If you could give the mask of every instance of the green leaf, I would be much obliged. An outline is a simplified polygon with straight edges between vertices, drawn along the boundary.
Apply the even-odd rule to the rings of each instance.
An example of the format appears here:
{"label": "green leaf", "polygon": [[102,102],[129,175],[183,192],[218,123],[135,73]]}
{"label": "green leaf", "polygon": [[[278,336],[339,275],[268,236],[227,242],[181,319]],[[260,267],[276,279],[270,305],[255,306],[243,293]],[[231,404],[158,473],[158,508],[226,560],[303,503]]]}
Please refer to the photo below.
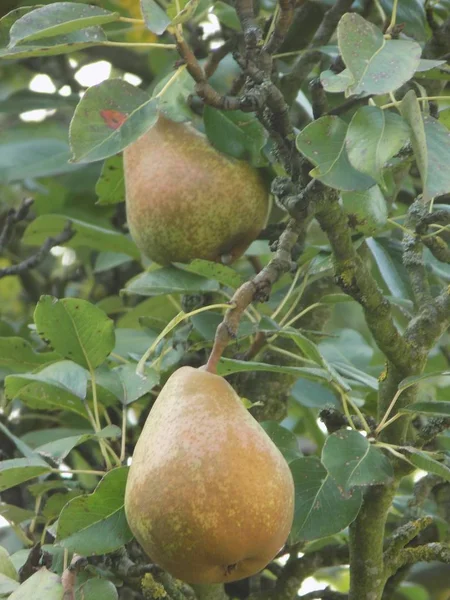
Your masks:
{"label": "green leaf", "polygon": [[254,167],[260,167],[268,163],[262,154],[262,150],[266,144],[267,138],[267,132],[257,119],[253,113],[245,113],[241,111],[222,111],[209,106],[205,106],[203,117],[204,118],[205,130],[209,140],[214,147],[220,151],[239,159],[248,160]]}
{"label": "green leaf", "polygon": [[113,321],[106,316],[104,312],[83,299],[67,298],[59,300],[51,296],[41,296],[35,310],[34,317],[39,335],[48,341],[60,354],[86,368],[90,370],[94,369],[104,361],[113,349],[114,345],[114,328]]}
{"label": "green leaf", "polygon": [[[34,510],[29,510],[19,507],[12,505],[1,503],[0,506],[0,515],[11,524],[19,524],[23,522],[28,521],[34,518],[35,514]],[[26,486],[29,488],[30,486]]]}
{"label": "green leaf", "polygon": [[143,17],[146,25],[149,30],[158,35],[161,35],[167,28],[171,21],[163,9],[159,5],[158,3],[153,0],[141,0],[140,4]]}
{"label": "green leaf", "polygon": [[335,534],[347,527],[356,517],[360,509],[362,501],[362,494],[359,488],[355,488],[348,494],[344,494],[327,472],[317,457],[307,457],[297,459],[290,464],[295,486],[295,502],[294,521],[290,536],[290,544],[302,540],[311,540]]}
{"label": "green leaf", "polygon": [[172,18],[171,24],[174,25],[182,24],[186,22],[191,18],[192,18],[198,7],[201,0],[188,0],[184,5],[182,9],[178,12],[176,3],[174,9],[176,10],[172,11],[172,2],[169,6],[167,11],[169,16]]}
{"label": "green leaf", "polygon": [[5,460],[0,463],[0,492],[20,484],[31,479],[50,472],[51,468],[45,461],[37,457],[35,458],[24,458]]}
{"label": "green leaf", "polygon": [[10,47],[14,47],[19,43],[28,42],[33,40],[67,34],[71,32],[89,27],[102,25],[119,19],[119,13],[111,12],[95,6],[68,2],[59,2],[38,8],[26,14],[15,22],[10,31]]}
{"label": "green leaf", "polygon": [[408,453],[408,458],[411,463],[420,469],[437,475],[450,482],[450,468],[438,461],[432,458],[430,455],[423,451],[410,447],[404,448]]}
{"label": "green leaf", "polygon": [[78,170],[79,166],[69,164],[70,153],[67,142],[52,135],[52,131],[45,128],[43,123],[37,126],[3,132],[0,141],[0,183],[7,184],[11,182],[32,178],[51,176]]}
{"label": "green leaf", "polygon": [[358,171],[350,164],[345,146],[345,140],[347,132],[347,124],[337,116],[326,116],[318,119],[305,127],[297,137],[296,142],[298,150],[316,166],[310,173],[311,176],[317,178],[325,184],[336,189],[348,191],[355,190],[364,190],[370,188],[376,183],[374,179]]}
{"label": "green leaf", "polygon": [[91,578],[77,587],[76,590],[76,600],[118,600],[118,594],[117,589],[113,582],[105,579]]}
{"label": "green leaf", "polygon": [[347,491],[354,486],[385,484],[392,482],[394,475],[392,465],[386,456],[377,448],[370,444],[366,438],[357,431],[344,429],[334,433],[326,439],[322,452],[322,462],[325,467],[338,486]]}
{"label": "green leaf", "polygon": [[424,401],[422,402],[418,402],[408,405],[400,410],[399,412],[414,413],[420,413],[424,414],[428,416],[433,416],[450,417],[450,402],[442,401]]}
{"label": "green leaf", "polygon": [[121,155],[115,155],[106,159],[103,165],[100,177],[96,184],[95,191],[98,197],[96,204],[103,206],[104,205],[116,204],[125,201],[125,188],[123,166],[123,160]]}
{"label": "green leaf", "polygon": [[14,566],[12,562],[6,549],[0,546],[0,574],[4,575],[13,580],[18,581],[19,579],[17,571]]}
{"label": "green leaf", "polygon": [[348,128],[345,142],[349,160],[353,167],[375,179],[380,185],[384,186],[382,169],[390,158],[394,156],[404,145],[409,140],[410,132],[407,123],[396,113],[384,111],[374,106],[364,106],[355,113]]}
{"label": "green leaf", "polygon": [[23,112],[39,109],[48,109],[46,110],[65,108],[69,107],[74,108],[79,100],[79,96],[75,94],[67,96],[62,96],[56,93],[33,92],[30,90],[21,90],[0,101],[0,112],[16,114]]}
{"label": "green leaf", "polygon": [[426,184],[424,186],[424,195],[429,199],[433,199],[436,197],[450,192],[450,171],[448,167],[450,163],[450,135],[448,129],[441,123],[430,116],[424,116],[424,126],[426,139],[428,160]]}
{"label": "green leaf", "polygon": [[288,463],[302,456],[295,434],[283,427],[273,421],[266,421],[260,423],[260,424],[270,438],[278,448]]}
{"label": "green leaf", "polygon": [[176,267],[188,272],[197,274],[208,279],[214,280],[233,289],[237,289],[242,283],[242,277],[234,269],[222,264],[201,259],[195,259],[188,264],[175,263]]}
{"label": "green leaf", "polygon": [[62,493],[55,493],[50,496],[46,502],[41,512],[46,521],[55,520],[59,515],[66,504],[75,497],[79,497],[82,493],[80,489],[76,490],[66,491]]}
{"label": "green leaf", "polygon": [[21,337],[0,337],[0,366],[5,367],[17,372],[22,372],[35,369],[45,364],[59,360],[60,356],[54,352],[47,352],[39,353],[35,352],[28,341]]}
{"label": "green leaf", "polygon": [[14,59],[14,60],[32,57],[45,56],[45,57],[70,53],[93,46],[101,44],[107,40],[106,35],[100,27],[90,27],[82,30],[72,32],[68,34],[47,38],[43,38],[35,41],[25,42],[12,48],[0,48],[0,59]]}
{"label": "green leaf", "polygon": [[0,572],[0,598],[11,598],[10,594],[19,588],[20,584],[16,580],[9,577]]}
{"label": "green leaf", "polygon": [[64,215],[50,214],[46,214],[38,217],[30,223],[26,229],[22,239],[24,243],[31,245],[40,245],[48,238],[56,235],[62,232],[70,219],[72,227],[76,234],[70,241],[66,243],[67,246],[76,248],[85,246],[97,250],[122,252],[133,258],[140,259],[140,253],[133,241],[123,234],[115,230],[102,227],[86,221],[82,221],[78,219],[70,218]]}
{"label": "green leaf", "polygon": [[323,385],[314,381],[308,381],[300,378],[294,385],[291,391],[291,394],[295,401],[301,405],[310,408],[319,409],[332,407],[340,409],[341,406],[336,397],[330,389]]}
{"label": "green leaf", "polygon": [[436,372],[432,372],[419,375],[415,376],[411,376],[406,378],[402,380],[398,386],[398,390],[402,390],[402,391],[427,379],[445,376],[450,376],[450,371],[438,371]]}
{"label": "green leaf", "polygon": [[30,577],[16,590],[9,596],[9,600],[37,600],[63,600],[64,592],[60,577],[56,574],[48,571],[44,566]]}
{"label": "green leaf", "polygon": [[140,376],[136,372],[136,364],[132,364],[122,365],[113,369],[113,374],[117,376],[120,387],[117,393],[119,400],[126,406],[132,403],[153,389],[159,382],[159,375],[155,370],[148,368],[144,371],[145,377]]}
{"label": "green leaf", "polygon": [[428,176],[428,157],[427,142],[422,114],[415,92],[413,90],[409,90],[402,99],[399,105],[400,113],[410,126],[411,132],[411,141],[418,170],[419,170],[424,187],[425,188]]}
{"label": "green leaf", "polygon": [[44,372],[33,374],[10,375],[5,378],[5,391],[7,398],[13,399],[17,398],[21,400],[30,407],[42,410],[53,410],[57,409],[71,411],[87,419],[89,418],[83,401],[61,382],[46,376],[45,369]]}
{"label": "green leaf", "polygon": [[420,60],[421,52],[421,46],[412,40],[386,40],[381,30],[356,13],[346,13],[340,20],[337,30],[339,47],[343,61],[355,80],[346,90],[346,96],[363,94],[367,95],[372,94],[380,95],[395,91],[413,77]]}
{"label": "green leaf", "polygon": [[[130,262],[133,260],[129,255],[117,252],[100,252],[97,256],[95,260],[94,273],[100,273],[105,272]],[[113,312],[121,312],[123,308],[123,304],[120,298],[116,296],[114,297],[110,297],[99,303],[99,307],[105,310],[108,314],[111,307]]]}
{"label": "green leaf", "polygon": [[[403,31],[408,37],[412,37],[419,41],[426,41],[426,20],[424,4],[423,0],[402,0],[397,4],[396,22],[405,26]],[[380,0],[380,4],[386,13],[386,17],[388,21],[392,14],[393,0]]]}
{"label": "green leaf", "polygon": [[120,428],[114,425],[109,425],[97,433],[93,432],[89,434],[85,434],[67,437],[52,441],[37,447],[35,451],[45,457],[48,456],[57,462],[62,462],[71,451],[77,446],[87,441],[95,439],[116,438],[120,437],[121,433]]}
{"label": "green leaf", "polygon": [[242,31],[242,29],[238,16],[234,7],[220,0],[213,3],[213,12],[221,23],[222,23],[227,27],[235,31]]}
{"label": "green leaf", "polygon": [[345,92],[350,85],[355,81],[349,69],[344,69],[343,71],[337,74],[330,70],[326,70],[320,73],[320,80],[322,85],[326,92],[331,93],[340,93]]}
{"label": "green leaf", "polygon": [[121,79],[109,79],[95,86],[90,87],[80,101],[76,109],[70,125],[69,138],[73,154],[72,161],[85,163],[100,160],[116,154],[149,130],[157,120],[157,112],[158,100],[150,98],[147,93]]}
{"label": "green leaf", "polygon": [[378,232],[386,226],[388,215],[388,210],[386,201],[378,185],[375,185],[367,190],[361,191],[342,192],[341,197],[343,206],[348,218],[348,223],[353,233],[362,233],[366,236],[371,236]]}
{"label": "green leaf", "polygon": [[258,371],[280,373],[295,375],[314,381],[331,381],[331,377],[329,373],[323,369],[316,368],[296,367],[283,366],[249,361],[244,361],[222,358],[218,365],[217,371],[219,375],[226,376],[234,373],[250,371]]}
{"label": "green leaf", "polygon": [[401,299],[412,297],[409,285],[408,276],[404,267],[400,252],[397,256],[392,247],[384,243],[384,241],[381,237],[377,239],[371,238],[365,241],[370,250],[377,265],[381,275],[387,287],[394,298]]}
{"label": "green leaf", "polygon": [[[195,94],[195,82],[184,66],[181,66],[178,71],[174,80],[175,76],[173,72],[169,72],[162,80],[157,83],[153,92],[153,99],[157,96],[159,101],[158,110],[171,120],[177,122],[182,122],[192,120],[194,115],[188,102],[190,97]],[[171,81],[170,85],[166,88],[170,79]]]}
{"label": "green leaf", "polygon": [[192,293],[217,291],[220,287],[216,281],[210,280],[195,274],[173,267],[165,267],[150,272],[146,272],[136,277],[127,284],[125,291],[130,294],[137,294],[145,296],[153,296],[180,293],[184,293],[188,294]]}
{"label": "green leaf", "polygon": [[128,468],[122,467],[113,470],[103,477],[93,493],[87,496],[75,498],[66,505],[59,518],[57,532],[57,540],[65,549],[87,556],[109,553],[121,547],[132,539],[132,534],[129,529],[126,521],[124,509],[124,494]]}

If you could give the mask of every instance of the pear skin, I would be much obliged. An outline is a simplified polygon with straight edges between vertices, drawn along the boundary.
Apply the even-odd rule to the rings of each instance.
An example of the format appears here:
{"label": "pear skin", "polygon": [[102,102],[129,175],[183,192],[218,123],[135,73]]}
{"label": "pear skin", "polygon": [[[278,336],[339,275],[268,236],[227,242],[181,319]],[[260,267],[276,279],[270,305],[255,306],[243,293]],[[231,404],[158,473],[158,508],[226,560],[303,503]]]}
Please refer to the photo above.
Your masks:
{"label": "pear skin", "polygon": [[161,114],[155,125],[140,138],[124,150],[127,219],[131,235],[139,248],[147,257],[164,266],[173,262],[187,262],[196,258],[215,261],[231,262],[239,257],[257,236],[265,224],[268,211],[268,192],[259,173],[246,162],[234,159],[218,152],[208,141],[206,137],[189,124],[172,122]]}
{"label": "pear skin", "polygon": [[226,380],[217,375],[190,367],[182,367],[169,378],[152,408],[135,448],[125,493],[125,510],[129,525],[136,538],[151,559],[175,577],[190,583],[210,583],[229,582],[250,576],[264,568],[283,547],[292,525],[294,504],[294,487],[291,472],[283,456],[264,431],[245,408],[241,400]]}

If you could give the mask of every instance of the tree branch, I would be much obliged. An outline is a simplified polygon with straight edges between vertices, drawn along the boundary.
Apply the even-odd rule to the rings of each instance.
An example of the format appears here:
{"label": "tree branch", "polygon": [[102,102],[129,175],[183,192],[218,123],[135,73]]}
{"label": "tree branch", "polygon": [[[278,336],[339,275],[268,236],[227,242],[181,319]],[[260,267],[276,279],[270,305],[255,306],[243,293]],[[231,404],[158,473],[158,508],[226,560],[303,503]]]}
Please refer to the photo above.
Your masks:
{"label": "tree branch", "polygon": [[19,222],[25,219],[28,215],[31,207],[34,201],[32,198],[28,198],[23,201],[18,209],[11,209],[7,212],[4,224],[2,229],[0,233],[0,252],[2,252],[6,246],[10,239],[13,230],[15,225]]}
{"label": "tree branch", "polygon": [[400,569],[407,565],[411,565],[420,562],[428,562],[437,561],[450,564],[450,548],[447,544],[437,543],[435,542],[412,548],[406,548],[402,550],[395,557],[391,557],[390,563],[386,565],[386,570],[389,576],[393,575]]}
{"label": "tree branch", "polygon": [[33,268],[39,265],[45,258],[53,247],[69,241],[76,233],[72,228],[71,222],[68,222],[64,230],[56,236],[47,238],[35,254],[15,265],[14,265],[0,269],[0,278],[11,275],[16,275]]}
{"label": "tree branch", "polygon": [[425,529],[432,524],[433,520],[431,517],[428,516],[406,523],[395,530],[391,536],[384,554],[385,563],[388,564],[395,558],[401,549],[402,549]]}
{"label": "tree branch", "polygon": [[292,67],[291,72],[282,80],[282,89],[288,106],[292,104],[304,80],[322,56],[322,52],[315,49],[324,45],[329,41],[335,30],[341,17],[350,10],[354,0],[336,0],[330,9],[326,12],[322,21],[307,49],[296,61]]}

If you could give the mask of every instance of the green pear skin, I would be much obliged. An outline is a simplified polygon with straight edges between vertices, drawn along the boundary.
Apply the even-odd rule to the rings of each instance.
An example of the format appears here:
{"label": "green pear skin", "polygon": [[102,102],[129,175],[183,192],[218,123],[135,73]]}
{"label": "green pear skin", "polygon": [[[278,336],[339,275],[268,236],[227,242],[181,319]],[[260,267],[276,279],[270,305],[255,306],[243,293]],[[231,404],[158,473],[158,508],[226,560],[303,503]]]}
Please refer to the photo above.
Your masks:
{"label": "green pear skin", "polygon": [[175,262],[187,262],[197,258],[213,261],[231,262],[239,257],[257,236],[265,224],[269,207],[268,193],[259,173],[246,162],[234,159],[218,152],[208,141],[206,137],[189,124],[172,122],[161,114],[155,125],[140,138],[124,150],[124,160],[127,218],[130,232],[136,244],[145,256],[163,266]]}
{"label": "green pear skin", "polygon": [[151,410],[134,451],[125,493],[125,510],[129,525],[136,538],[151,559],[175,577],[191,584],[229,582],[247,577],[263,569],[277,554],[285,543],[292,525],[294,505],[294,488],[291,472],[283,456],[261,427],[248,412],[240,399],[225,379],[200,369],[182,367],[169,378]]}

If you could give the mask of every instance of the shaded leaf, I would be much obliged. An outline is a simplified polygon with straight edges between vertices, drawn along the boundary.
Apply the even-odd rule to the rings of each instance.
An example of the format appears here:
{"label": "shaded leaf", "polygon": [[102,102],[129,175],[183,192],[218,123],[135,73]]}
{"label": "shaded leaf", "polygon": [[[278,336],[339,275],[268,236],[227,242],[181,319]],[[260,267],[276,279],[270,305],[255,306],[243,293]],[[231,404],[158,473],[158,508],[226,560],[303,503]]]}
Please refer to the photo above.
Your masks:
{"label": "shaded leaf", "polygon": [[209,106],[205,106],[203,117],[207,136],[212,145],[220,151],[239,159],[247,160],[254,166],[259,168],[268,162],[262,154],[262,150],[266,143],[267,139],[267,133],[263,126],[257,119],[253,113],[245,113],[241,111],[222,111]]}
{"label": "shaded leaf", "polygon": [[270,438],[278,448],[288,463],[302,456],[295,434],[273,421],[265,421],[260,424]]}
{"label": "shaded leaf", "polygon": [[420,413],[431,416],[435,416],[450,417],[450,402],[440,401],[425,401],[421,402],[418,402],[408,405],[400,410],[400,412],[415,413]]}
{"label": "shaded leaf", "polygon": [[354,486],[385,484],[393,481],[394,472],[391,464],[387,457],[377,448],[370,444],[366,438],[356,431],[343,429],[332,434],[326,440],[322,452],[322,463],[339,487],[347,491]]}
{"label": "shaded leaf", "polygon": [[422,114],[416,94],[413,90],[409,90],[402,99],[399,105],[400,113],[410,126],[411,132],[411,141],[418,170],[419,170],[424,187],[426,185],[428,174],[428,157],[427,142]]}
{"label": "shaded leaf", "polygon": [[153,296],[177,293],[187,293],[208,292],[217,291],[220,286],[216,281],[205,279],[207,278],[173,267],[166,267],[152,271],[143,273],[130,281],[125,289],[126,293],[148,296]]}
{"label": "shaded leaf", "polygon": [[350,164],[345,146],[345,140],[347,132],[347,124],[337,116],[326,116],[318,119],[305,127],[297,137],[296,142],[298,150],[316,166],[309,174],[318,179],[328,186],[345,191],[368,189],[376,183],[374,179],[358,171]]}
{"label": "shaded leaf", "polygon": [[123,166],[123,160],[121,155],[114,155],[105,160],[100,177],[96,184],[95,191],[98,197],[97,204],[102,205],[116,204],[125,201],[125,188]]}
{"label": "shaded leaf", "polygon": [[128,468],[122,467],[113,470],[104,476],[92,494],[74,499],[65,506],[58,521],[57,540],[63,547],[86,556],[111,552],[119,548],[133,538],[126,521],[124,509],[124,494]]}
{"label": "shaded leaf", "polygon": [[161,35],[166,29],[171,22],[170,18],[168,16],[155,0],[141,0],[140,2],[142,14],[148,29],[157,35]]}
{"label": "shaded leaf", "polygon": [[58,2],[35,9],[23,16],[15,22],[10,31],[10,48],[20,43],[27,42],[43,38],[67,34],[77,30],[105,24],[119,19],[119,13],[114,13],[92,5],[86,5],[70,2]]}
{"label": "shaded leaf", "polygon": [[57,574],[51,572],[44,567],[36,572],[30,577],[16,590],[10,595],[9,600],[37,600],[63,600],[64,592],[60,578]]}
{"label": "shaded leaf", "polygon": [[225,265],[215,262],[199,259],[195,259],[188,264],[175,263],[178,268],[216,281],[231,288],[236,289],[242,284],[242,277],[233,269]]}
{"label": "shaded leaf", "polygon": [[407,123],[397,114],[382,110],[374,106],[364,106],[354,114],[347,131],[346,138],[346,147],[350,163],[358,170],[370,176],[384,186],[382,170],[387,161],[399,151],[409,139],[410,132]]}
{"label": "shaded leaf", "polygon": [[69,53],[97,45],[107,41],[106,35],[100,27],[91,27],[81,30],[72,32],[68,34],[47,38],[42,38],[36,41],[24,42],[11,48],[0,48],[0,59],[20,59],[41,56],[51,56]]}
{"label": "shaded leaf", "polygon": [[61,356],[54,352],[45,352],[39,353],[34,351],[32,347],[28,341],[21,337],[0,337],[0,366],[7,367],[12,370],[18,372],[22,372],[35,369],[45,364],[59,360]]}
{"label": "shaded leaf", "polygon": [[348,494],[344,494],[327,472],[325,468],[317,457],[305,457],[293,461],[290,466],[294,480],[295,490],[295,504],[294,521],[290,536],[290,543],[294,543],[300,540],[311,540],[335,534],[347,527],[357,517],[362,501],[362,495],[359,488],[355,488]]}
{"label": "shaded leaf", "polygon": [[115,251],[124,253],[133,258],[140,259],[140,253],[133,241],[129,238],[116,230],[104,228],[86,221],[82,221],[78,219],[68,218],[67,216],[54,214],[46,214],[38,217],[29,224],[25,231],[23,238],[23,242],[30,245],[40,245],[49,237],[54,236],[62,232],[70,219],[72,227],[76,234],[66,245],[74,248],[86,246],[93,249],[108,251]]}
{"label": "shaded leaf", "polygon": [[343,206],[348,218],[348,223],[353,233],[362,233],[367,236],[373,235],[381,230],[386,225],[388,217],[388,210],[386,201],[378,185],[375,185],[367,190],[361,191],[342,192],[341,197]]}
{"label": "shaded leaf", "polygon": [[37,457],[35,458],[24,458],[5,460],[0,463],[0,491],[3,491],[7,489],[39,476],[50,472],[51,468],[45,461]]}
{"label": "shaded leaf", "polygon": [[82,434],[58,439],[37,447],[35,450],[44,457],[48,456],[57,462],[62,462],[67,455],[77,446],[87,441],[95,439],[114,438],[120,437],[121,433],[120,428],[114,425],[109,425],[97,433],[93,432],[89,434]]}
{"label": "shaded leaf", "polygon": [[442,463],[433,458],[425,452],[414,448],[409,447],[404,449],[408,452],[408,458],[411,463],[417,467],[427,472],[435,474],[441,477],[447,481],[450,481],[450,468]]}

